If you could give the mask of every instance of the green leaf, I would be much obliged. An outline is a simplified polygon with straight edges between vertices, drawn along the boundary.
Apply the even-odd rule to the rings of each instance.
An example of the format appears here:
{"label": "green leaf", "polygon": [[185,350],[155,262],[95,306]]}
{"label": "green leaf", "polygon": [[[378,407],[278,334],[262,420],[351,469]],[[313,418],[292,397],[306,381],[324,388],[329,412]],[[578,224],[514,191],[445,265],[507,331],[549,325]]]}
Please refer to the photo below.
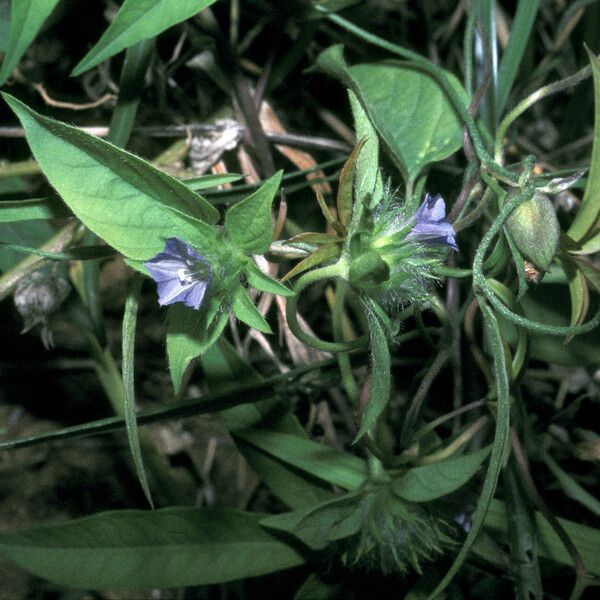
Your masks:
{"label": "green leaf", "polygon": [[[360,527],[362,519],[361,510],[358,503],[363,494],[359,492],[352,492],[340,497],[334,498],[310,507],[308,509],[267,517],[261,521],[262,525],[268,528],[292,534],[313,550],[318,551],[322,550],[332,541],[355,534]],[[358,515],[358,519],[352,517]]]}
{"label": "green leaf", "polygon": [[[326,484],[287,464],[238,437],[235,432],[268,418],[270,430],[306,438],[307,434],[297,419],[286,405],[278,398],[265,394],[264,400],[243,404],[225,410],[220,413],[221,419],[231,432],[238,447],[252,468],[279,499],[292,509],[301,509],[312,506],[331,497],[331,492]],[[201,359],[204,376],[212,391],[230,389],[239,381],[258,382],[262,381],[262,376],[240,357],[232,346],[226,340],[222,339],[204,354]],[[280,418],[273,418],[273,414],[280,414]]]}
{"label": "green leaf", "polygon": [[33,40],[56,5],[59,0],[12,0],[11,7],[10,27],[6,49],[0,73],[0,86],[4,84],[18,63],[27,48]]}
{"label": "green leaf", "polygon": [[134,362],[135,334],[139,301],[143,279],[140,274],[135,274],[126,302],[122,326],[122,365],[124,396],[123,415],[125,419],[128,440],[137,475],[145,495],[151,507],[154,509],[154,505],[145,473],[139,438],[136,415],[134,383]]}
{"label": "green leaf", "polygon": [[265,515],[216,509],[170,508],[154,511],[129,510],[106,512],[64,523],[27,529],[8,534],[0,534],[0,554],[36,575],[62,585],[84,589],[142,589],[214,584],[271,573],[303,564],[304,560],[292,547],[280,541],[258,524]]}
{"label": "green leaf", "polygon": [[274,197],[279,187],[283,171],[279,171],[266,181],[262,185],[258,190],[240,202],[231,207],[227,212],[225,216],[224,228],[232,243],[246,254],[263,254],[268,251],[272,241],[273,229],[271,209]]}
{"label": "green leaf", "polygon": [[10,0],[0,0],[0,52],[5,53],[8,46],[9,33],[10,23],[10,15],[11,11],[10,4]]}
{"label": "green leaf", "polygon": [[[596,576],[600,576],[600,554],[598,550],[600,546],[600,533],[598,529],[577,523],[566,519],[558,518],[559,522],[575,545],[590,573]],[[572,567],[572,559],[556,532],[541,513],[536,510],[535,515],[536,527],[539,538],[539,555],[564,565]],[[507,521],[505,504],[501,500],[492,499],[485,521],[485,528],[492,531],[497,535],[507,535]]]}
{"label": "green leaf", "polygon": [[251,327],[264,333],[270,334],[272,331],[268,323],[258,310],[243,287],[239,286],[233,296],[231,307],[236,317]]}
{"label": "green leaf", "polygon": [[276,280],[265,274],[255,265],[253,261],[249,261],[244,268],[245,275],[250,286],[260,291],[283,296],[293,296],[294,292]]}
{"label": "green leaf", "polygon": [[0,201],[0,223],[45,219],[63,218],[72,216],[72,212],[58,197],[52,196],[45,198],[39,198],[23,200],[16,200]]}
{"label": "green leaf", "polygon": [[352,210],[354,199],[354,187],[356,168],[356,163],[360,152],[367,139],[362,137],[356,145],[342,168],[340,175],[336,204],[337,208],[337,217],[342,226],[347,228],[352,217]]}
{"label": "green leaf", "polygon": [[496,316],[483,297],[479,296],[478,301],[487,330],[489,343],[493,356],[494,371],[496,378],[495,384],[497,401],[496,408],[496,424],[490,458],[475,512],[473,514],[471,528],[462,546],[456,555],[450,568],[442,580],[431,594],[432,598],[438,596],[448,585],[464,564],[472,547],[484,524],[492,502],[509,442],[510,414],[510,388],[504,344]]}
{"label": "green leaf", "polygon": [[337,243],[329,243],[320,247],[314,252],[297,264],[281,278],[282,282],[311,268],[340,255],[341,251]]}
{"label": "green leaf", "polygon": [[498,116],[501,116],[506,104],[529,40],[539,7],[539,0],[519,0],[516,13],[511,27],[509,40],[499,65],[498,74],[496,109]]}
{"label": "green leaf", "polygon": [[[355,93],[405,179],[414,181],[419,173],[426,165],[447,158],[462,146],[462,124],[439,84],[429,75],[411,65],[395,61],[348,66],[343,58],[342,46],[338,45],[321,52],[315,66],[339,79]],[[467,106],[469,102],[466,93],[456,78],[451,73],[444,73]]]}
{"label": "green leaf", "polygon": [[225,173],[223,174],[214,174],[204,175],[200,177],[183,180],[183,183],[192,189],[196,191],[215,188],[224,184],[231,183],[240,180],[243,176],[239,174],[231,173]]}
{"label": "green leaf", "polygon": [[167,336],[167,352],[170,371],[175,391],[179,391],[183,376],[190,362],[208,349],[218,338],[227,323],[228,315],[226,311],[219,313],[221,303],[211,297],[207,307],[199,311],[194,310],[181,303],[176,303],[169,306],[167,316],[168,325]]}
{"label": "green leaf", "polygon": [[567,496],[585,507],[596,516],[600,517],[600,501],[579,484],[575,479],[561,468],[547,452],[543,451],[540,454],[543,461],[556,478]]}
{"label": "green leaf", "polygon": [[369,325],[371,352],[371,385],[368,403],[363,414],[358,434],[355,439],[356,442],[369,431],[389,402],[391,390],[391,363],[388,343],[385,333],[377,316],[371,310],[367,311]]}
{"label": "green leaf", "polygon": [[[588,312],[590,299],[587,282],[582,271],[578,269],[575,262],[571,260],[566,256],[562,256],[560,262],[567,278],[571,302],[571,315],[570,326],[578,325],[584,322]],[[565,343],[571,340],[575,336],[568,336]]]}
{"label": "green leaf", "polygon": [[322,480],[347,489],[356,489],[363,484],[367,476],[366,464],[359,458],[319,443],[293,435],[265,429],[252,428],[254,429],[235,432],[237,436],[286,463],[294,466]]}
{"label": "green leaf", "polygon": [[219,214],[209,203],[172,177],[158,170],[142,159],[75,128],[38,114],[10,95],[2,95],[20,119],[33,153],[47,178],[65,202],[84,224],[127,257],[145,261],[163,249],[165,238],[179,237],[193,244],[198,240],[214,239],[216,233],[207,223],[216,223]]}
{"label": "green leaf", "polygon": [[470,480],[478,471],[482,463],[489,454],[491,448],[487,447],[473,453],[450,459],[437,463],[412,468],[403,476],[393,481],[391,485],[394,493],[405,500],[415,502],[426,502],[448,494],[458,489]]}
{"label": "green leaf", "polygon": [[304,232],[290,238],[286,243],[293,244],[299,244],[297,243],[320,245],[330,243],[343,243],[345,239],[334,234],[315,232]]}
{"label": "green leaf", "polygon": [[[0,238],[3,242],[17,246],[22,245],[29,245],[40,246],[49,240],[55,232],[49,223],[45,221],[34,221],[30,222],[0,223]],[[18,251],[6,249],[0,250],[0,271],[8,271],[14,267],[19,262],[24,259],[23,253]]]}
{"label": "green leaf", "polygon": [[383,191],[383,183],[379,165],[379,145],[377,134],[361,104],[353,92],[348,90],[349,98],[354,120],[354,125],[357,139],[366,138],[356,164],[355,185],[355,193],[357,201],[363,203],[365,207],[373,208],[381,198]]}
{"label": "green leaf", "polygon": [[600,293],[600,269],[590,261],[582,257],[575,257],[571,256],[570,258],[574,261],[577,269],[582,273],[589,285],[598,293]]}
{"label": "green leaf", "polygon": [[[545,361],[565,366],[580,367],[596,367],[600,353],[600,328],[583,335],[577,335],[566,346],[563,339],[536,333],[529,333],[530,342],[529,352],[532,359]],[[567,285],[547,284],[543,283],[537,288],[532,288],[521,302],[526,317],[533,320],[550,324],[563,326],[568,325],[570,318],[570,299]],[[507,333],[509,324],[503,322],[503,333]]]}
{"label": "green leaf", "polygon": [[77,65],[72,72],[72,76],[77,76],[123,50],[139,42],[156,36],[172,26],[189,18],[215,2],[217,0],[125,0],[115,18],[95,45]]}
{"label": "green leaf", "polygon": [[599,220],[600,214],[600,61],[586,46],[591,64],[594,84],[594,133],[592,153],[585,192],[577,213],[567,233],[574,241],[581,241],[585,244],[585,237]]}

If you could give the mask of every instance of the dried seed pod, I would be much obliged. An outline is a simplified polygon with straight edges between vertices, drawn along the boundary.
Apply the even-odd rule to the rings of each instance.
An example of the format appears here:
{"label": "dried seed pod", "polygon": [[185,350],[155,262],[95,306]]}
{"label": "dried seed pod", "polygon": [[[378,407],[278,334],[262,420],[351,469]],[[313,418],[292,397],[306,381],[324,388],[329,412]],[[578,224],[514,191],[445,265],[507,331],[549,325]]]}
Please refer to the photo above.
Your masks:
{"label": "dried seed pod", "polygon": [[24,323],[23,334],[38,324],[42,325],[41,334],[42,340],[46,348],[53,346],[52,336],[49,326],[49,319],[67,297],[70,291],[70,285],[67,280],[53,273],[36,271],[19,283],[14,292],[14,302],[18,312],[23,317]]}

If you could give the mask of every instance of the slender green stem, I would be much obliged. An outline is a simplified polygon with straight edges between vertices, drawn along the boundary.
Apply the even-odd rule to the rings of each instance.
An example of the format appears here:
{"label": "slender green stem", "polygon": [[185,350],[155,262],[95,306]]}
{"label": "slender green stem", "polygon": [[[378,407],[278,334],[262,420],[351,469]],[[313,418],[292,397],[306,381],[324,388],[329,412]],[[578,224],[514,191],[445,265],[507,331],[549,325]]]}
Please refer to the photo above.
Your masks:
{"label": "slender green stem", "polygon": [[[247,404],[264,400],[280,385],[286,384],[290,385],[304,375],[315,371],[333,369],[337,367],[337,362],[334,358],[301,366],[282,374],[275,375],[269,378],[212,394],[208,394],[176,406],[138,413],[137,420],[139,426],[217,412],[242,404]],[[16,439],[0,442],[0,450],[23,448],[49,442],[112,432],[125,429],[125,419],[121,416],[114,416],[108,418]],[[108,361],[107,369],[110,373],[111,384],[107,388],[115,391],[108,394],[112,401],[114,396],[114,409],[118,415],[122,414],[122,382],[117,369],[111,367],[112,356]],[[86,334],[89,336],[88,342],[92,345],[91,352],[96,359],[95,366],[99,365],[105,361],[105,355],[91,334]]]}
{"label": "slender green stem", "polygon": [[505,136],[508,129],[517,118],[537,102],[546,97],[564,90],[576,85],[590,76],[593,71],[590,64],[569,77],[547,85],[539,89],[520,102],[513,110],[511,110],[501,122],[497,130],[495,146],[495,161],[500,164],[503,162],[502,149]]}
{"label": "slender green stem", "polygon": [[443,579],[429,596],[430,599],[438,597],[449,584],[461,568],[484,524],[486,515],[494,495],[508,444],[509,435],[510,411],[509,381],[503,344],[497,320],[492,310],[486,303],[482,296],[478,300],[488,332],[490,345],[494,360],[495,382],[497,401],[496,424],[490,460],[483,484],[481,493],[476,510],[473,516],[471,529],[466,538],[451,567]]}
{"label": "slender green stem", "polygon": [[297,303],[300,293],[307,287],[316,282],[332,278],[339,278],[346,279],[348,272],[348,267],[347,260],[343,256],[337,263],[307,272],[298,279],[293,288],[295,295],[288,298],[286,305],[286,314],[289,327],[293,334],[301,341],[306,344],[326,352],[342,352],[359,348],[368,344],[368,336],[364,335],[354,340],[345,342],[331,342],[322,340],[305,332],[300,326],[297,316]]}
{"label": "slender green stem", "polygon": [[[344,303],[348,288],[348,281],[339,278],[336,286],[335,299],[332,312],[332,320],[333,336],[336,343],[345,341],[343,332],[342,323]],[[354,407],[358,407],[360,393],[353,374],[348,354],[344,352],[338,352],[337,357],[343,386]]]}

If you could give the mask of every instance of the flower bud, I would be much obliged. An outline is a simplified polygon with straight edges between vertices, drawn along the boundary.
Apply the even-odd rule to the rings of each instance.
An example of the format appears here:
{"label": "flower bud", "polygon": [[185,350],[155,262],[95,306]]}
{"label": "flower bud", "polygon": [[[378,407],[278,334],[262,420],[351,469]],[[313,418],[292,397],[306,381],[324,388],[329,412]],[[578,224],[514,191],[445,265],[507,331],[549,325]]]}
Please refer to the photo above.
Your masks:
{"label": "flower bud", "polygon": [[[525,201],[518,205],[506,221],[506,228],[520,252],[534,265],[543,271],[547,271],[557,249],[560,235],[560,229],[557,217],[552,203],[548,197],[536,191],[531,199]],[[510,202],[515,193],[520,193],[515,190],[507,195],[506,202]]]}

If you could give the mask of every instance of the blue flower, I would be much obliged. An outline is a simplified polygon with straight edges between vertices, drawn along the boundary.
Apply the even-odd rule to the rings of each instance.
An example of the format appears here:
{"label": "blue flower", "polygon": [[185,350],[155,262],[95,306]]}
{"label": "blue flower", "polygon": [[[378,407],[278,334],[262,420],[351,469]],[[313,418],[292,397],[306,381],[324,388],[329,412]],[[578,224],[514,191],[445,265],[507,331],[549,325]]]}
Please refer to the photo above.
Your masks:
{"label": "blue flower", "polygon": [[166,242],[164,250],[148,261],[144,263],[152,278],[156,280],[160,306],[181,302],[187,306],[196,310],[200,308],[211,281],[212,270],[207,260],[188,245],[177,238],[169,238]]}
{"label": "blue flower", "polygon": [[422,204],[418,209],[414,216],[414,225],[407,235],[408,238],[412,238],[429,245],[446,245],[457,251],[458,249],[455,239],[455,232],[452,226],[445,218],[446,209],[444,200],[440,195],[432,196],[427,193]]}

